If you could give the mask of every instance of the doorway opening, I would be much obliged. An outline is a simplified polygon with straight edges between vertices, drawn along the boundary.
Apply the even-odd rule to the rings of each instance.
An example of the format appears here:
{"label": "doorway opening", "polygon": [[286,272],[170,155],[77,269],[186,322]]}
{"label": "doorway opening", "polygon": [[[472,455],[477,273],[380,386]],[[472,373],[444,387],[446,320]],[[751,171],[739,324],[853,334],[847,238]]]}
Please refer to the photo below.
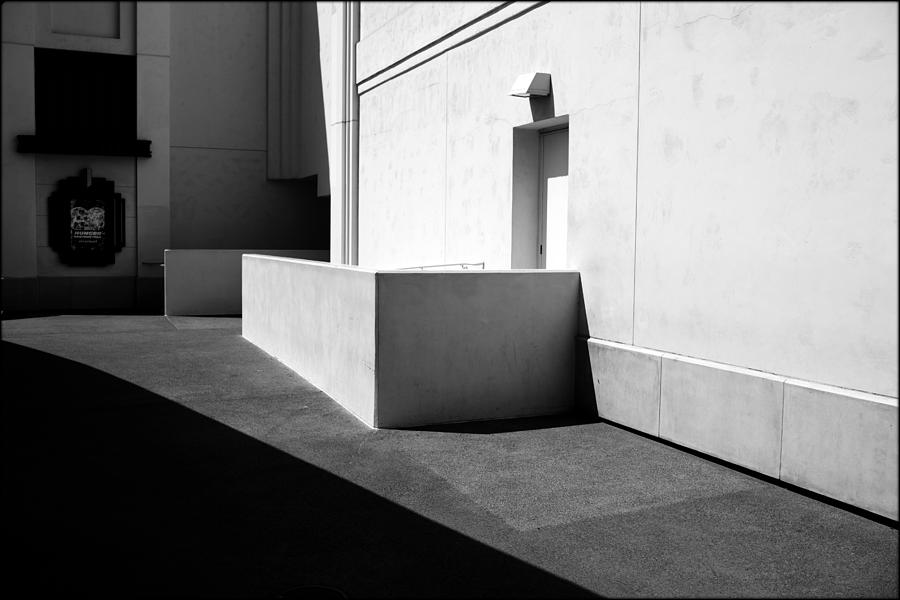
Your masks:
{"label": "doorway opening", "polygon": [[540,132],[540,163],[538,247],[537,268],[560,269],[566,268],[567,223],[568,208],[568,126]]}
{"label": "doorway opening", "polygon": [[568,115],[532,123],[514,128],[512,197],[511,268],[530,269],[567,269],[568,175]]}

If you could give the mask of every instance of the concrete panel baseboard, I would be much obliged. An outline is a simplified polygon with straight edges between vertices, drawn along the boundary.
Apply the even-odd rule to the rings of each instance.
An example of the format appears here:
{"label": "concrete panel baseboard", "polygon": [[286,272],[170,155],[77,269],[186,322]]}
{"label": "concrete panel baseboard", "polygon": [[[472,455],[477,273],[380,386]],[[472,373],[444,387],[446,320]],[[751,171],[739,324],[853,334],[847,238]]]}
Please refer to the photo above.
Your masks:
{"label": "concrete panel baseboard", "polygon": [[768,373],[594,338],[580,338],[578,343],[587,348],[592,387],[581,386],[592,398],[578,398],[580,406],[594,405],[600,417],[710,455],[889,518],[898,520],[898,400],[893,398],[792,379]]}
{"label": "concrete panel baseboard", "polygon": [[780,479],[894,519],[898,519],[898,407],[897,400],[789,379],[785,382],[783,439]]}
{"label": "concrete panel baseboard", "polygon": [[230,315],[241,314],[241,254],[249,253],[298,258],[320,261],[329,261],[329,250],[270,250],[248,249],[166,249],[165,254],[165,314],[171,316],[208,315]]}
{"label": "concrete panel baseboard", "polygon": [[555,414],[573,409],[574,363],[579,273],[572,271],[378,271],[269,256],[243,255],[243,336],[300,374],[371,427],[411,427],[463,421],[498,419]]}
{"label": "concrete panel baseboard", "polygon": [[659,436],[661,353],[645,351],[613,342],[603,342],[591,339],[587,344],[595,395],[594,399],[598,416],[655,436]]}
{"label": "concrete panel baseboard", "polygon": [[778,477],[781,434],[781,423],[783,380],[740,369],[728,368],[665,353],[662,357],[662,378],[660,402],[660,437],[721,458],[772,477]]}

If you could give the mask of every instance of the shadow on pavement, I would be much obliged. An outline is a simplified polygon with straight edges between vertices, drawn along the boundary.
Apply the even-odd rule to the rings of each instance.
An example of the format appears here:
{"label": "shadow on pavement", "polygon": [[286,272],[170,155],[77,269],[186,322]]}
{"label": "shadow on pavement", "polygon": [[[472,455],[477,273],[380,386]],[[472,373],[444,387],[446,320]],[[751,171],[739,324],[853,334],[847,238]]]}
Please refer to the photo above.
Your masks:
{"label": "shadow on pavement", "polygon": [[142,388],[85,365],[3,341],[3,472],[5,587],[23,593],[58,592],[124,596],[145,595],[291,597],[587,597],[591,592],[416,514],[355,485]]}
{"label": "shadow on pavement", "polygon": [[429,431],[453,433],[480,434],[491,434],[556,428],[598,422],[597,418],[575,412],[560,415],[468,422],[424,426],[407,428],[413,431]]}

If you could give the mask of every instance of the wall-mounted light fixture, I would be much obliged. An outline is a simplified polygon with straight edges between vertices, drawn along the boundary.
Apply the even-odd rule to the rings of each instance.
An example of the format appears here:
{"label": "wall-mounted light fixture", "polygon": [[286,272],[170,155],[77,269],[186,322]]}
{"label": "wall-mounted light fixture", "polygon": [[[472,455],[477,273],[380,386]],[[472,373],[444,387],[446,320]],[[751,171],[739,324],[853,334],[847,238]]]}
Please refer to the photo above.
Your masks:
{"label": "wall-mounted light fixture", "polygon": [[526,73],[518,76],[512,88],[508,94],[512,96],[523,97],[548,96],[550,92],[550,73]]}

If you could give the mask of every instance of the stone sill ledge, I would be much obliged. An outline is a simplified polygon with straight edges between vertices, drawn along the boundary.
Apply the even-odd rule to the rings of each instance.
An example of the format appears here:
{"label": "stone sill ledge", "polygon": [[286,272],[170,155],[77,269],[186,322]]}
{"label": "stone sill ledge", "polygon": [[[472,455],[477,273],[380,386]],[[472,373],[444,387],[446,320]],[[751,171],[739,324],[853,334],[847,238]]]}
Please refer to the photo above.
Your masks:
{"label": "stone sill ledge", "polygon": [[105,140],[76,139],[64,137],[30,135],[17,135],[17,151],[21,153],[33,153],[56,154],[112,156],[121,156],[146,158],[151,157],[150,140]]}

